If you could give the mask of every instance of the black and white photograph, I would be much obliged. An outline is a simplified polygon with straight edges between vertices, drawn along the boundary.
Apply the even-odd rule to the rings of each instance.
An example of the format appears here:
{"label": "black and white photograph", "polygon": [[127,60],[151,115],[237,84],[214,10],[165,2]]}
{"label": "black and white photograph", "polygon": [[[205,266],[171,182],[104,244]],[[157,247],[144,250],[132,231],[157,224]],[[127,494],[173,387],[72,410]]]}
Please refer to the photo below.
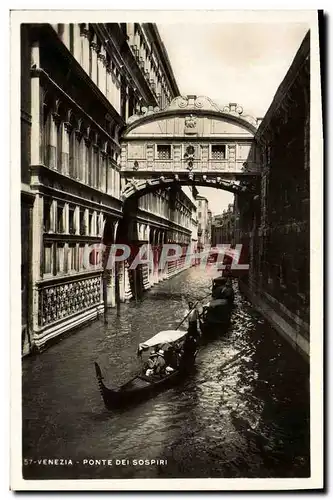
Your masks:
{"label": "black and white photograph", "polygon": [[15,490],[100,489],[214,490],[313,489],[323,488],[322,297],[322,214],[323,140],[318,11],[178,11],[125,12],[97,11],[12,11],[11,16],[11,163],[13,248],[11,304],[12,453],[11,488]]}

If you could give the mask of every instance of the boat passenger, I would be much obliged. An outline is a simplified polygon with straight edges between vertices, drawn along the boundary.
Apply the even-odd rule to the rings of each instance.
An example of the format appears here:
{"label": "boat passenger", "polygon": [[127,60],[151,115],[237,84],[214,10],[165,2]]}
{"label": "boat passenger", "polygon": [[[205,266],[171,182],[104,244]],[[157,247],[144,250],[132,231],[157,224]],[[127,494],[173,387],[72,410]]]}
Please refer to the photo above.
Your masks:
{"label": "boat passenger", "polygon": [[164,352],[161,348],[157,353],[157,357],[156,362],[154,368],[154,373],[160,375],[164,374],[165,370],[166,364],[164,357]]}
{"label": "boat passenger", "polygon": [[178,359],[175,348],[173,346],[169,346],[164,352],[164,359],[166,363],[166,365],[174,369],[176,369],[178,365]]}
{"label": "boat passenger", "polygon": [[147,361],[147,368],[150,369],[154,369],[155,363],[156,363],[157,355],[155,350],[152,350],[149,357]]}

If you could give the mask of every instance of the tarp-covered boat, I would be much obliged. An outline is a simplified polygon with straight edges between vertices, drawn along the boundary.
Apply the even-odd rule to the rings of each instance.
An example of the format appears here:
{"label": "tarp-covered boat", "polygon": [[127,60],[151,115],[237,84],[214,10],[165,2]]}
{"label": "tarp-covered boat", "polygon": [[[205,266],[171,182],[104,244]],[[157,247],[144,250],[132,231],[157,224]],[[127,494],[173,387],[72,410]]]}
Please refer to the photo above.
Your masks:
{"label": "tarp-covered boat", "polygon": [[226,325],[230,320],[231,308],[229,302],[225,299],[212,299],[209,303],[204,306],[203,321],[208,324],[217,324]]}
{"label": "tarp-covered boat", "polygon": [[[101,394],[105,405],[109,410],[147,397],[157,392],[161,389],[169,386],[176,382],[187,373],[194,363],[197,350],[193,349],[185,352],[180,360],[178,368],[168,374],[147,376],[143,371],[117,389],[110,389],[105,386],[100,366],[95,361],[95,366],[96,374]],[[139,344],[138,351],[139,355],[150,348],[168,344],[172,344],[179,341],[185,343],[187,332],[179,330],[169,330],[161,332],[144,342]]]}
{"label": "tarp-covered boat", "polygon": [[201,319],[202,323],[202,331],[205,336],[210,333],[213,327],[215,333],[216,328],[225,330],[229,326],[232,308],[233,308],[234,298],[234,292],[231,284],[228,279],[223,276],[220,276],[212,280],[212,295],[211,299],[207,304],[203,306],[203,311]]}

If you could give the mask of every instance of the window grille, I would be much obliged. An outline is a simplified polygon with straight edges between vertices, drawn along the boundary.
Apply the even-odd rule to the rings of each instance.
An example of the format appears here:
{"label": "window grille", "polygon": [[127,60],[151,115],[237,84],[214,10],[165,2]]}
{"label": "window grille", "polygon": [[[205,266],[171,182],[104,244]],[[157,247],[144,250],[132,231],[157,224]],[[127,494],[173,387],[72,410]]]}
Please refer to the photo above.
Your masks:
{"label": "window grille", "polygon": [[171,145],[157,145],[157,155],[158,159],[163,160],[167,160],[171,159]]}
{"label": "window grille", "polygon": [[212,145],[212,159],[217,160],[222,160],[226,158],[226,146],[224,145]]}

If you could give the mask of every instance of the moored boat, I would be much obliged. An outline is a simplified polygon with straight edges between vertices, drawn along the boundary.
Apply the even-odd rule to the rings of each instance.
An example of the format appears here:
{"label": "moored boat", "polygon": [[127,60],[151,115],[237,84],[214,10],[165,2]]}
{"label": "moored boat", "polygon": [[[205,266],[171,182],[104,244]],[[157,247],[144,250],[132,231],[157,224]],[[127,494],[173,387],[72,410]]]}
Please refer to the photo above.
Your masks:
{"label": "moored boat", "polygon": [[[163,388],[169,387],[178,381],[188,373],[189,369],[193,366],[197,352],[197,348],[183,353],[179,361],[178,367],[167,373],[160,375],[147,375],[144,369],[134,377],[117,389],[111,389],[106,386],[103,381],[103,376],[99,364],[95,361],[95,369],[99,387],[105,406],[110,409],[121,406],[149,397]],[[177,343],[185,344],[187,332],[179,330],[169,330],[160,332],[150,339],[143,343],[139,344],[138,353],[140,356],[151,347],[162,346]]]}
{"label": "moored boat", "polygon": [[230,320],[231,310],[230,305],[226,299],[212,299],[204,308],[203,321],[209,324],[228,324]]}
{"label": "moored boat", "polygon": [[218,278],[213,279],[212,288],[212,298],[215,299],[226,299],[229,305],[233,305],[234,301],[234,292],[231,284],[229,279],[223,276],[216,277]]}
{"label": "moored boat", "polygon": [[212,285],[212,294],[211,299],[207,304],[203,306],[203,311],[201,319],[202,325],[202,331],[205,336],[210,333],[211,329],[217,330],[224,330],[229,326],[234,299],[234,292],[232,286],[225,277],[221,276],[214,279]]}

